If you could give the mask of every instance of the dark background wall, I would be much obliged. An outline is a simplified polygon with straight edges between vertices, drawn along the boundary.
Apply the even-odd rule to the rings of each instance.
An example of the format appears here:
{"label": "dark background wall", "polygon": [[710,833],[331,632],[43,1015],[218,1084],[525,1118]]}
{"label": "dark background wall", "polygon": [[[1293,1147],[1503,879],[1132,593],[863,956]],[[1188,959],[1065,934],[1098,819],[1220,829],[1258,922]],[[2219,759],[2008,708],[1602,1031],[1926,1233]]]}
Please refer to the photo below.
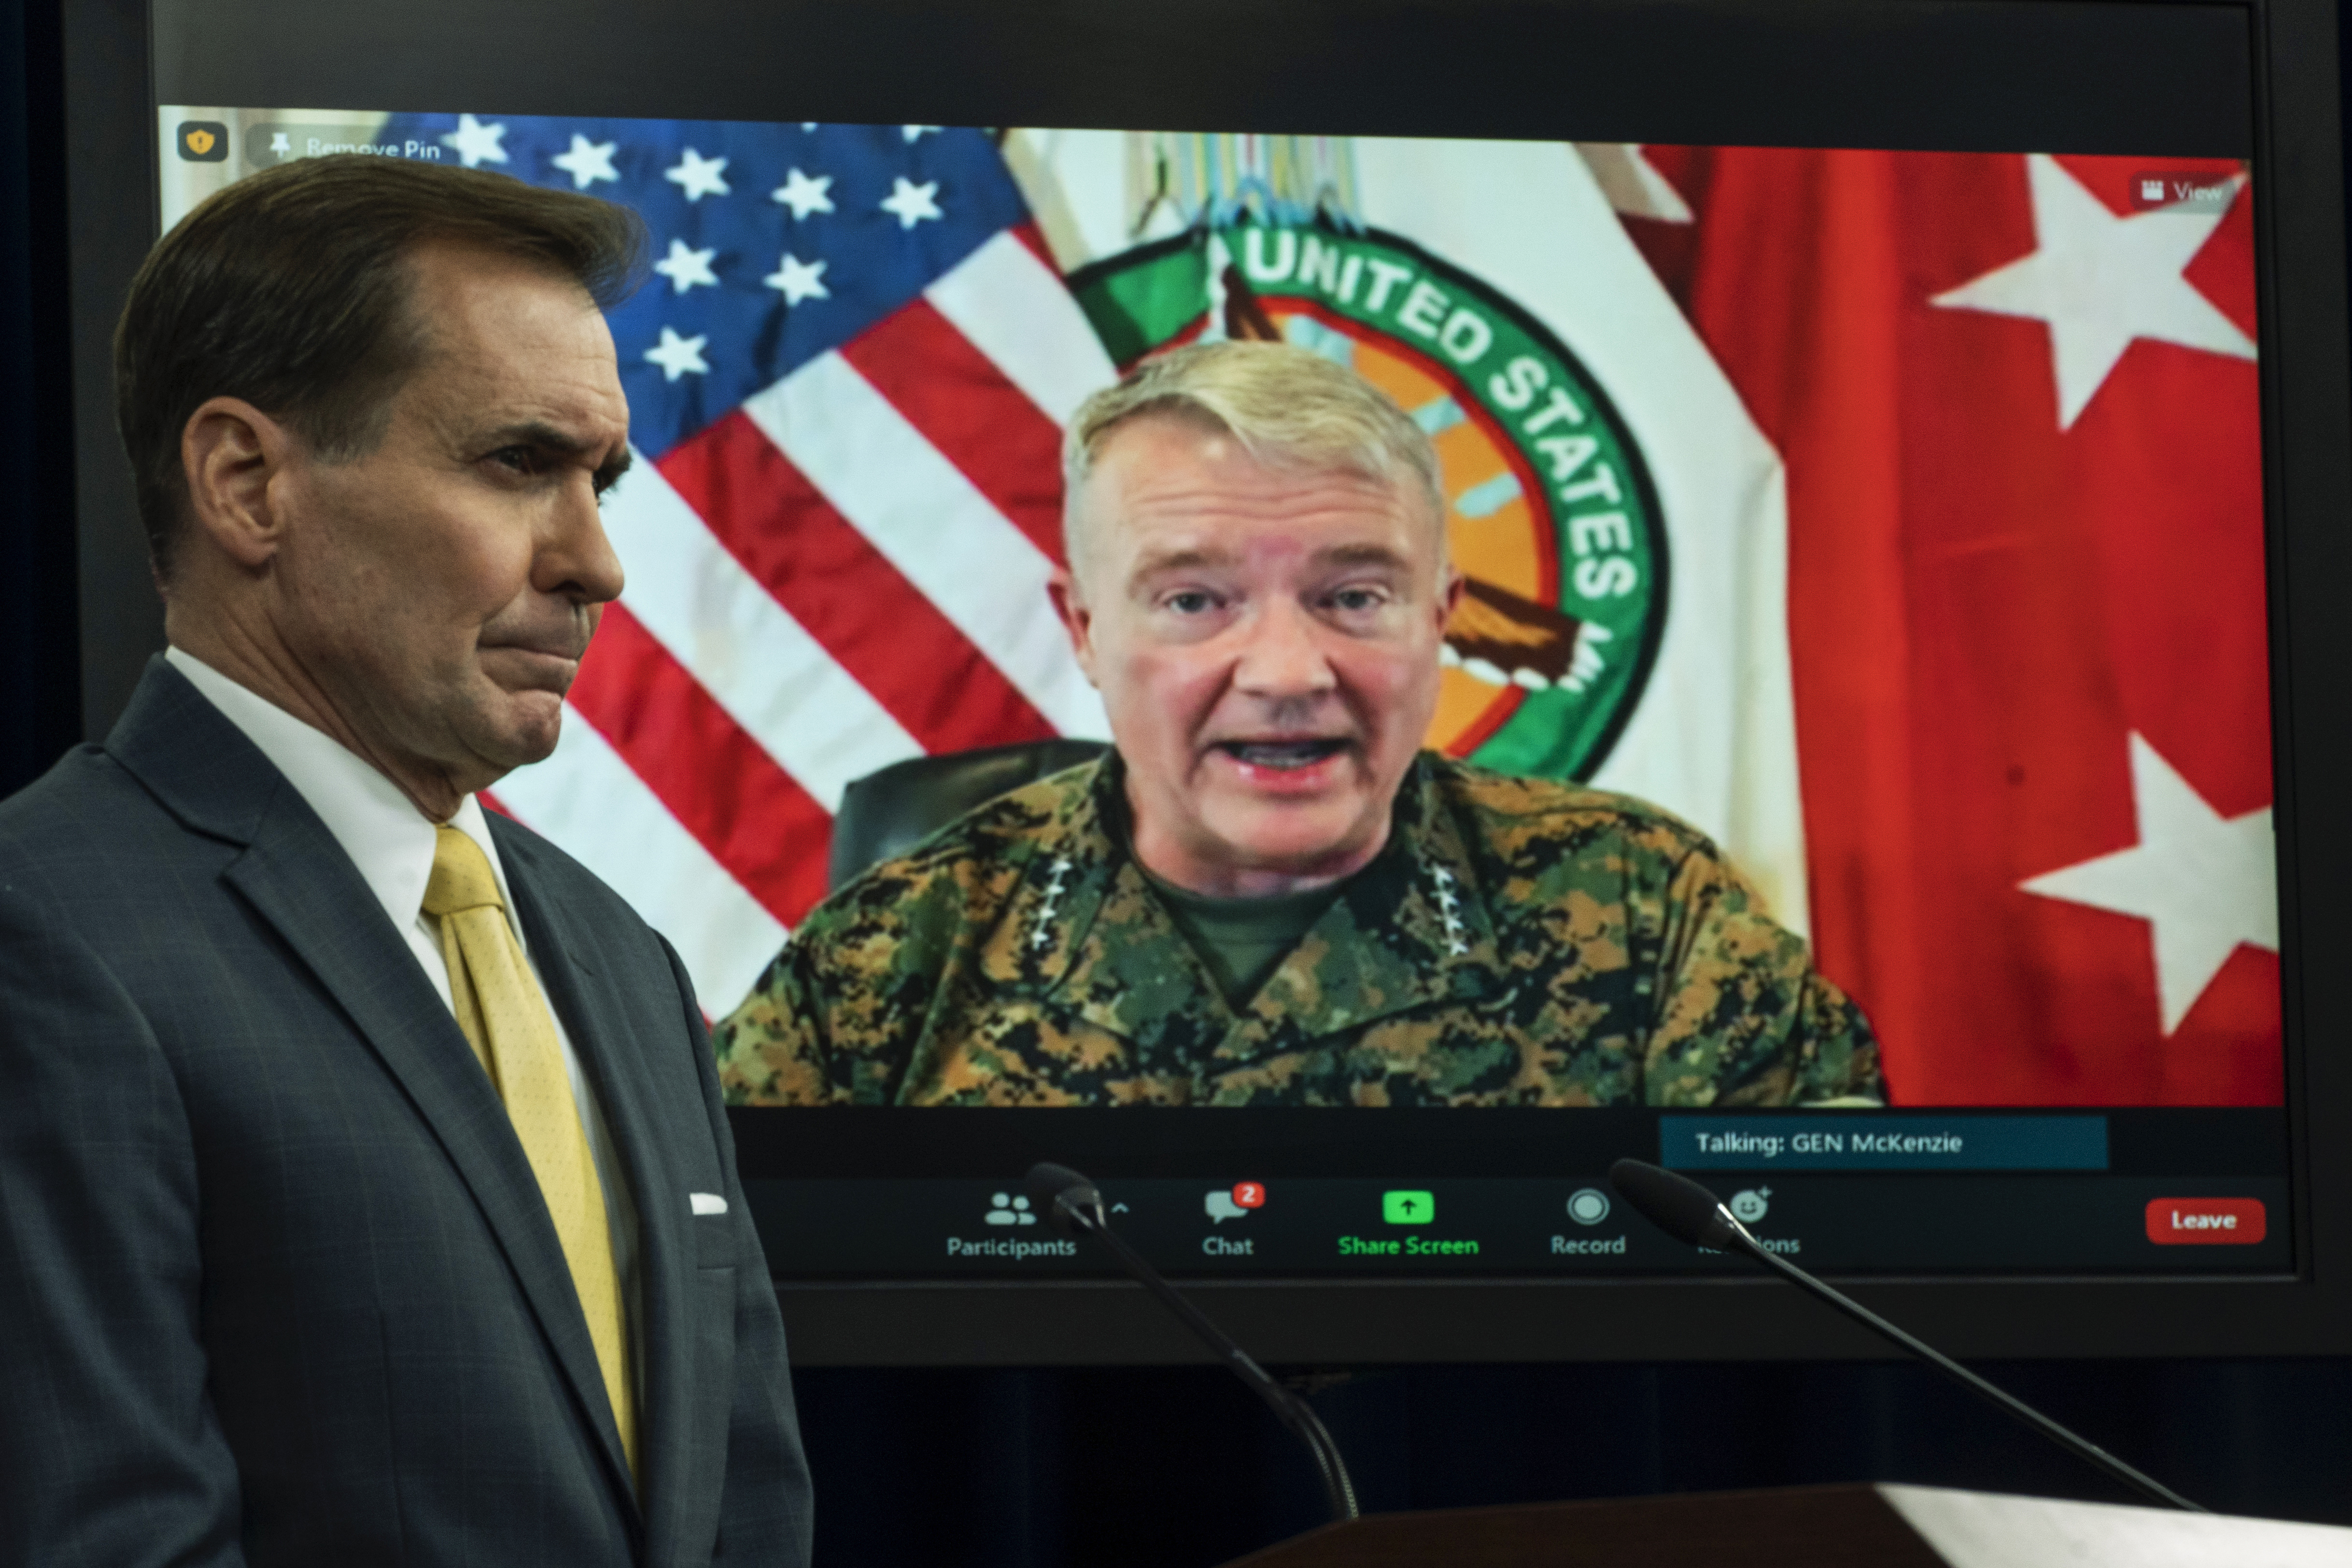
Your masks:
{"label": "dark background wall", "polygon": [[58,152],[62,132],[58,0],[0,0],[0,797],[34,778],[79,737],[79,662],[77,649],[67,327],[63,166]]}
{"label": "dark background wall", "polygon": [[[797,1378],[808,1444],[817,1473],[820,1561],[879,1568],[898,1565],[1211,1564],[1317,1522],[1318,1496],[1303,1457],[1238,1383],[1212,1366],[1073,1371],[807,1370]],[[1290,1369],[1333,1428],[1371,1511],[1865,1479],[1892,1479],[2124,1500],[2103,1481],[1927,1372],[1907,1365],[1727,1364]],[[58,0],[0,0],[0,796],[30,780],[79,737],[76,639]],[[2352,1524],[2352,1361],[2014,1364],[1982,1370],[2209,1507]]]}
{"label": "dark background wall", "polygon": [[[1320,1522],[1321,1495],[1302,1452],[1240,1383],[1220,1368],[1022,1372],[803,1370],[795,1381],[815,1478],[820,1563],[1028,1568],[1213,1564]],[[1346,1456],[1368,1511],[1883,1479],[2122,1502],[2136,1500],[1929,1372],[1906,1364],[1702,1364],[1418,1367],[1359,1372],[1311,1396]],[[2221,1511],[2352,1524],[2352,1364],[2340,1361],[1988,1364],[1979,1370],[2194,1500]]]}

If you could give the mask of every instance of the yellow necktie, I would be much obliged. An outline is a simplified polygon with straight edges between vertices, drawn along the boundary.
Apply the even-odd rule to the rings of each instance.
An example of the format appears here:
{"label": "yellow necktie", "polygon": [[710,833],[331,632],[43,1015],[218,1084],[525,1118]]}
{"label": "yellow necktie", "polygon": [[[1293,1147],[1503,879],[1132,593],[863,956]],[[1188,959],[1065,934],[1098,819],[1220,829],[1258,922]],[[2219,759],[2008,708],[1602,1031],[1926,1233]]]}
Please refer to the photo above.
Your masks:
{"label": "yellow necktie", "polygon": [[457,1020],[499,1092],[546,1202],[583,1311],[626,1458],[635,1471],[637,1434],[619,1290],[604,1194],[560,1047],[554,1023],[504,912],[500,892],[483,851],[464,831],[441,826],[423,909],[438,922]]}

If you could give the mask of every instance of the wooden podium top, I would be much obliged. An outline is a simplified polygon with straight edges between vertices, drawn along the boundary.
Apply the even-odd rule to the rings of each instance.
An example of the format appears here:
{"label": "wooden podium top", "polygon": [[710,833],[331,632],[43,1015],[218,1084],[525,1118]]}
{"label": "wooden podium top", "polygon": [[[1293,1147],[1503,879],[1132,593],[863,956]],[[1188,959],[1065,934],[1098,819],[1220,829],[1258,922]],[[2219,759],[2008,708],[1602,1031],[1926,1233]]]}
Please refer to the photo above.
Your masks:
{"label": "wooden podium top", "polygon": [[2352,1568],[2352,1529],[1910,1486],[1880,1484],[1684,1495],[1372,1516],[1342,1525],[1327,1526],[1235,1561],[1229,1568],[1705,1568],[1735,1563],[1743,1568]]}

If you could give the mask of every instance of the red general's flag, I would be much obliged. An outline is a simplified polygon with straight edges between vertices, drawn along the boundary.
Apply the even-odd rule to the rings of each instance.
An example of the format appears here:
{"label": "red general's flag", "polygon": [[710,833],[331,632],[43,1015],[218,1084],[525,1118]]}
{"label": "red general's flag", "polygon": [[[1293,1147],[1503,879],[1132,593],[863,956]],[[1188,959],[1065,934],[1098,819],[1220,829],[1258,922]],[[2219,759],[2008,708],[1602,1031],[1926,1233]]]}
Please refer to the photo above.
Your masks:
{"label": "red general's flag", "polygon": [[1894,1097],[1905,1103],[2275,1103],[2283,1090],[2251,194],[2237,164],[2146,159],[1650,147],[1637,152],[1651,200],[1618,201],[1630,230],[1784,459],[1790,512],[1789,623],[1815,944],[1822,968],[1863,1001],[1883,1037]]}

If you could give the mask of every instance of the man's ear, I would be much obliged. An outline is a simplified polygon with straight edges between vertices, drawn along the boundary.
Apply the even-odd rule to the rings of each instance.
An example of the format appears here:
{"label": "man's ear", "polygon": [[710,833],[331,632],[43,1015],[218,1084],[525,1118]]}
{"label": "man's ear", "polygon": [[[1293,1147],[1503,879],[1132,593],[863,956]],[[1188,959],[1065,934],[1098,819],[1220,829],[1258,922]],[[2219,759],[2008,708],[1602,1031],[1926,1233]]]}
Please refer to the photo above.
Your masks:
{"label": "man's ear", "polygon": [[1439,622],[1441,632],[1448,622],[1465,591],[1466,580],[1463,574],[1454,568],[1449,562],[1446,566],[1439,597],[1440,602]]}
{"label": "man's ear", "polygon": [[281,544],[286,520],[277,505],[283,494],[273,494],[273,482],[286,472],[298,452],[295,438],[284,425],[241,399],[217,396],[198,406],[183,429],[182,459],[194,527],[241,566],[256,571],[267,564]]}
{"label": "man's ear", "polygon": [[1092,612],[1086,604],[1082,589],[1069,569],[1056,566],[1051,573],[1047,586],[1048,596],[1069,637],[1076,659],[1091,684],[1100,687],[1096,675],[1094,649],[1091,638]]}

